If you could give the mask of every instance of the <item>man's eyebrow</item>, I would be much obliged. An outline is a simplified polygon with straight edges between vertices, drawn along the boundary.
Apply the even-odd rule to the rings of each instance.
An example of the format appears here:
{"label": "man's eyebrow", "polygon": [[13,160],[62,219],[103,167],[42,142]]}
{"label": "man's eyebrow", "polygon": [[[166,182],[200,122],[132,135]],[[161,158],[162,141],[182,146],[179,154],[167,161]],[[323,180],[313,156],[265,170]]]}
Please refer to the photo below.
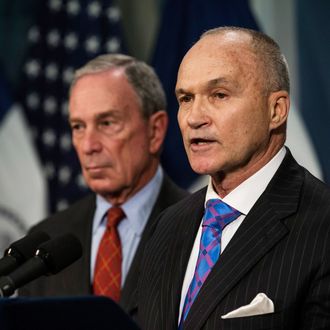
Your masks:
{"label": "man's eyebrow", "polygon": [[69,114],[68,119],[69,124],[71,122],[81,121],[80,120],[78,117],[71,116]]}
{"label": "man's eyebrow", "polygon": [[229,84],[230,82],[224,77],[221,77],[213,79],[209,81],[208,81],[206,85],[209,87],[213,87],[217,86],[221,84]]}
{"label": "man's eyebrow", "polygon": [[112,115],[113,114],[113,110],[107,110],[109,111],[105,111],[100,113],[95,116],[96,119],[103,119],[108,117]]}
{"label": "man's eyebrow", "polygon": [[[206,89],[215,87],[219,85],[223,84],[227,85],[231,83],[230,82],[227,78],[223,77],[217,77],[219,78],[212,79],[206,82],[205,87]],[[192,93],[188,91],[183,88],[179,88],[175,90],[175,94],[177,95],[184,94],[190,94]]]}
{"label": "man's eyebrow", "polygon": [[190,93],[186,91],[182,88],[179,88],[175,90],[175,94],[177,95],[182,94],[188,94]]}
{"label": "man's eyebrow", "polygon": [[[109,110],[96,114],[94,118],[97,120],[100,120],[108,117],[112,115],[113,115],[113,114],[115,110]],[[76,121],[80,121],[82,120],[78,117],[71,117],[69,114],[68,120],[69,122]]]}

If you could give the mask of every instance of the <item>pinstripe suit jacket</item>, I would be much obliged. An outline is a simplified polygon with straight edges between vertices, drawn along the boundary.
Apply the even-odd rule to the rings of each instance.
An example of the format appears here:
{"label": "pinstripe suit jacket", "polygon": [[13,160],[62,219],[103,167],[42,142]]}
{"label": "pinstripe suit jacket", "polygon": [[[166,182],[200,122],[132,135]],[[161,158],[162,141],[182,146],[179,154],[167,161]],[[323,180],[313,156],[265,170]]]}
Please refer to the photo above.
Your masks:
{"label": "pinstripe suit jacket", "polygon": [[[21,288],[19,291],[19,296],[82,296],[92,294],[90,274],[90,262],[92,227],[93,219],[96,206],[95,199],[95,195],[92,194],[79,201],[67,209],[54,215],[35,226],[31,231],[45,231],[53,238],[68,232],[75,234],[81,242],[83,247],[83,256],[77,261],[67,268],[55,275],[40,278]],[[149,218],[125,281],[124,287],[122,289],[120,305],[131,315],[135,315],[136,307],[136,291],[139,268],[145,244],[149,237],[159,214],[167,207],[185,197],[188,193],[176,186],[165,174],[159,195],[156,201]]]}
{"label": "pinstripe suit jacket", "polygon": [[[200,329],[239,329],[243,330],[274,329],[330,329],[330,189],[297,164],[288,150],[283,162],[266,189],[250,211],[209,275],[194,303],[183,326],[185,330]],[[164,212],[146,249],[142,268],[144,272],[140,279],[138,290],[138,319],[143,330],[177,329],[180,296],[186,268],[196,234],[203,214],[206,189],[202,189]],[[271,314],[222,320],[221,316],[244,305],[249,304],[256,295],[261,292],[265,293],[274,303],[275,312]]]}

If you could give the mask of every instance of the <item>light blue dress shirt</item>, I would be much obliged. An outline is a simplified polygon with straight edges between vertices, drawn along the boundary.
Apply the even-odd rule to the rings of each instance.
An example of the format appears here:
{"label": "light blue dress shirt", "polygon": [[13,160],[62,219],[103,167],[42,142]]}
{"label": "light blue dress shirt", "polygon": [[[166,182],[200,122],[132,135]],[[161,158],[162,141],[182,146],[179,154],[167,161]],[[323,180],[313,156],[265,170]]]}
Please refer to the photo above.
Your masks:
{"label": "light blue dress shirt", "polygon": [[[151,181],[121,206],[126,216],[120,223],[118,226],[118,230],[121,241],[122,249],[122,274],[121,285],[123,286],[125,280],[139,243],[145,226],[150,215],[153,207],[159,194],[164,175],[161,166],[159,166],[155,175]],[[94,270],[98,248],[106,227],[106,214],[108,210],[112,205],[102,197],[97,194],[96,201],[96,211],[94,215],[92,233],[91,260],[90,266],[91,280],[93,283]]]}

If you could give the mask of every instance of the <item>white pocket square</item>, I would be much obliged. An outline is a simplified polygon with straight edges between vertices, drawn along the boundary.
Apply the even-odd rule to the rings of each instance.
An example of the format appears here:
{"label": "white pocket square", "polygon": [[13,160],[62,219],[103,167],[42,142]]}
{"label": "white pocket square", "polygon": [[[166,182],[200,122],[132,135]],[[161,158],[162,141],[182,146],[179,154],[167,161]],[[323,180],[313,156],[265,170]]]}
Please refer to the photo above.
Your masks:
{"label": "white pocket square", "polygon": [[262,293],[259,293],[251,302],[250,304],[241,307],[226,314],[221,316],[222,319],[226,319],[233,318],[243,317],[259,315],[270,313],[274,313],[274,305],[271,299],[268,298],[266,294]]}

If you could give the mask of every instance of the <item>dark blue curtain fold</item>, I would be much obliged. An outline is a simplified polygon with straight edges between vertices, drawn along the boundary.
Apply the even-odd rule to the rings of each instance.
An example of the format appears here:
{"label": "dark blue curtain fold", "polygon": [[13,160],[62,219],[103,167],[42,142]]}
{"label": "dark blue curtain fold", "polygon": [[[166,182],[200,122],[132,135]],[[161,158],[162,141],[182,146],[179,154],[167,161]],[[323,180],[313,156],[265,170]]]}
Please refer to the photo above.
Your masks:
{"label": "dark blue curtain fold", "polygon": [[296,0],[296,7],[299,65],[299,107],[301,110],[303,118],[308,129],[319,159],[325,183],[330,184],[330,22],[329,18],[330,8],[330,1],[322,0],[318,1]]}

